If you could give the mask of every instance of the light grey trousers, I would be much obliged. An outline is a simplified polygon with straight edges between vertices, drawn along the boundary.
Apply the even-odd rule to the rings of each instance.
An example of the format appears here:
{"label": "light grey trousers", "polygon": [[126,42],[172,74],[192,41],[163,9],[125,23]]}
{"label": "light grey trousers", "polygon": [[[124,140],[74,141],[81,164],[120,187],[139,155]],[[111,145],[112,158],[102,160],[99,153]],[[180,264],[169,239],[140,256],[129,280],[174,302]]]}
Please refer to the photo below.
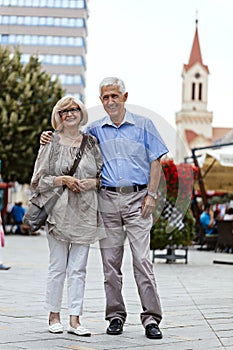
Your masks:
{"label": "light grey trousers", "polygon": [[152,216],[144,220],[141,216],[141,204],[146,194],[146,190],[129,194],[122,194],[101,189],[99,198],[101,211],[108,237],[100,241],[101,252],[105,279],[106,307],[106,320],[110,321],[115,318],[120,318],[124,323],[127,316],[126,309],[122,294],[122,274],[121,269],[124,250],[124,245],[125,237],[127,236],[132,254],[133,262],[133,270],[143,311],[140,314],[142,323],[144,327],[151,323],[155,323],[159,324],[162,318],[162,311],[153,270],[153,265],[150,259],[150,231],[152,223]]}
{"label": "light grey trousers", "polygon": [[89,246],[59,241],[48,234],[47,235],[50,253],[50,260],[48,274],[46,296],[46,303],[47,309],[51,312],[60,312],[62,301],[63,291],[65,279],[67,274],[67,298],[69,315],[82,315],[85,284],[86,272],[86,268],[89,249]]}

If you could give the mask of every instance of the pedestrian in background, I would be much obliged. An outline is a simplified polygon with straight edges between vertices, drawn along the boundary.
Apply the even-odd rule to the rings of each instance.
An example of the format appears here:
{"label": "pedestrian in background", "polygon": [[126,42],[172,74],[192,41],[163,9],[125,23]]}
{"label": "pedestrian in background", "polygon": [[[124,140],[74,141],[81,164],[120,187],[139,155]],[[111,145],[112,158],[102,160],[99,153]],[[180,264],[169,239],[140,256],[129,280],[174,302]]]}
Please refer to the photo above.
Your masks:
{"label": "pedestrian in background", "polygon": [[26,233],[23,227],[24,226],[22,222],[23,218],[24,215],[26,210],[25,209],[22,205],[24,203],[20,202],[16,202],[12,208],[11,213],[11,215],[13,219],[14,224],[18,225],[14,233],[17,234],[22,234]]}
{"label": "pedestrian in background", "polygon": [[1,211],[0,213],[0,270],[9,270],[10,268],[9,266],[5,266],[3,263],[3,249],[5,245],[5,234],[4,229],[2,224],[2,220]]}
{"label": "pedestrian in background", "polygon": [[218,233],[217,230],[215,217],[214,212],[211,205],[208,202],[206,205],[205,203],[204,209],[201,215],[200,216],[200,222],[203,228],[205,234],[209,236],[209,235]]}

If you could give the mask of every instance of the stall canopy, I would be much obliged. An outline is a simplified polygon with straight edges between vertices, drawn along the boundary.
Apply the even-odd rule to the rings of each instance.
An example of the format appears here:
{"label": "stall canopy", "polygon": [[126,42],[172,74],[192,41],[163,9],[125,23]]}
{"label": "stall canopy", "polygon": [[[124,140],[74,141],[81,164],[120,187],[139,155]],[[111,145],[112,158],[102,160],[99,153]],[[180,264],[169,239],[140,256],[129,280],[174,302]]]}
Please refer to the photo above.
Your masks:
{"label": "stall canopy", "polygon": [[202,156],[198,157],[198,164],[201,170],[202,177],[204,185],[206,191],[219,191],[224,192],[233,193],[233,143],[228,145],[220,146],[202,150]]}

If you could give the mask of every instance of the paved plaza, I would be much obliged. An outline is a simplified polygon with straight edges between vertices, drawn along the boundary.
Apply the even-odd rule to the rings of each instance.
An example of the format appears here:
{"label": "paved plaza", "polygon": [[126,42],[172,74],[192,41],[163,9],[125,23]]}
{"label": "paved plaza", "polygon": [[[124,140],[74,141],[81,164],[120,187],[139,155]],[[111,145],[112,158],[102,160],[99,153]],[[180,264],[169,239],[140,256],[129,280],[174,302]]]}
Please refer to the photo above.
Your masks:
{"label": "paved plaza", "polygon": [[[7,235],[4,251],[4,264],[12,266],[9,271],[0,271],[0,349],[4,350],[43,349],[60,350],[64,349],[79,350],[142,349],[171,350],[218,350],[222,349],[233,350],[233,265],[213,263],[214,260],[233,263],[233,254],[219,253],[198,250],[194,247],[190,248],[188,255],[188,265],[181,260],[168,264],[163,260],[155,259],[154,268],[158,284],[164,315],[161,327],[163,334],[163,340],[150,340],[145,337],[143,328],[140,323],[139,314],[141,310],[136,287],[132,273],[132,264],[129,248],[127,243],[123,267],[123,292],[125,297],[128,313],[128,317],[122,335],[114,336],[107,335],[105,331],[108,324],[104,319],[105,299],[103,285],[103,277],[100,253],[97,244],[91,247],[88,265],[88,271],[85,296],[84,313],[81,319],[83,325],[91,330],[92,336],[87,338],[75,336],[66,332],[58,335],[50,334],[48,330],[48,314],[44,307],[44,300],[48,262],[48,250],[46,237],[43,232],[38,236],[25,236]],[[66,304],[66,289],[65,287],[63,306],[61,314],[63,323],[66,329],[68,318]]]}

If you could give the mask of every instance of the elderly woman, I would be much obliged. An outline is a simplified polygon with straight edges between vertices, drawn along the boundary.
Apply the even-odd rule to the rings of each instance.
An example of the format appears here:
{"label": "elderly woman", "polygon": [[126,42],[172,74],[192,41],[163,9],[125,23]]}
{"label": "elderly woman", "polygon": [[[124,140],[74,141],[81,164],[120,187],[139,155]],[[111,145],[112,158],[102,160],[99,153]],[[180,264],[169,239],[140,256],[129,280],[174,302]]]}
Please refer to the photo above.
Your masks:
{"label": "elderly woman", "polygon": [[90,244],[104,237],[104,230],[98,210],[97,191],[102,165],[101,153],[94,137],[88,136],[86,145],[80,161],[73,176],[68,175],[73,165],[83,139],[83,134],[80,130],[80,126],[86,124],[88,119],[87,112],[82,102],[74,97],[67,96],[59,100],[53,109],[51,120],[52,125],[55,130],[53,137],[53,142],[41,146],[38,153],[31,182],[32,190],[45,196],[63,186],[64,189],[48,217],[46,225],[47,236],[50,254],[50,261],[48,275],[46,298],[46,304],[49,311],[49,331],[53,333],[63,333],[63,326],[60,319],[60,313],[64,283],[67,274],[67,289],[68,309],[70,317],[67,332],[82,336],[91,336],[90,332],[80,324],[79,316],[82,315],[87,261]]}

